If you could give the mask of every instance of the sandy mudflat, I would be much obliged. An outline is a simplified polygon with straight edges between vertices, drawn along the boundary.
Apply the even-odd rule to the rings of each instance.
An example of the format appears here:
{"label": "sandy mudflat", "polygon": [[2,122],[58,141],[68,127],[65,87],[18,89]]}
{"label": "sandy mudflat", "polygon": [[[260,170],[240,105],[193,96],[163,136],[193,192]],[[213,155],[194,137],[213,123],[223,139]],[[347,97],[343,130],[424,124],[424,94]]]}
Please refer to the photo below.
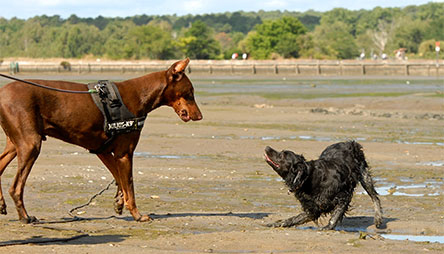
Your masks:
{"label": "sandy mudflat", "polygon": [[[88,206],[77,211],[79,217],[92,219],[87,221],[38,225],[23,225],[18,221],[14,205],[7,192],[17,168],[14,160],[2,176],[2,185],[8,207],[8,215],[0,217],[0,244],[16,240],[67,238],[84,234],[89,235],[72,241],[0,247],[0,253],[297,253],[440,253],[444,250],[444,125],[444,80],[389,81],[317,80],[231,80],[194,78],[196,97],[205,119],[199,122],[182,123],[170,108],[163,107],[151,113],[144,128],[135,157],[134,176],[138,207],[144,213],[152,214],[154,221],[150,223],[135,223],[127,210],[122,216],[115,215],[113,209],[114,186]],[[382,203],[386,228],[378,231],[373,224],[373,210],[370,198],[359,185],[352,202],[352,208],[337,231],[318,231],[316,225],[311,223],[298,228],[278,229],[264,227],[267,223],[292,216],[301,211],[300,205],[264,160],[262,151],[266,145],[279,149],[289,149],[302,154],[309,159],[315,159],[328,144],[354,138],[363,145]],[[43,221],[51,221],[69,218],[68,211],[72,208],[87,202],[90,197],[102,189],[112,180],[112,176],[96,157],[81,148],[49,138],[43,145],[41,154],[28,180],[25,193],[25,201],[28,212]],[[385,239],[384,234],[413,238],[420,237],[418,241]],[[0,133],[0,145],[5,146],[5,135]],[[326,218],[319,221],[320,225],[327,223]]]}

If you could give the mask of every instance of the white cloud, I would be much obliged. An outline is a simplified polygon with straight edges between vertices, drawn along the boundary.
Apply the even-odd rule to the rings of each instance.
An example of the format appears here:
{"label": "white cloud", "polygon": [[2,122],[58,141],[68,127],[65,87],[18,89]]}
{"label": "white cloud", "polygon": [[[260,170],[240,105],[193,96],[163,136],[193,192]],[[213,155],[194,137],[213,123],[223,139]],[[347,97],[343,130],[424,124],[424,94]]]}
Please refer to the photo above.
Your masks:
{"label": "white cloud", "polygon": [[60,0],[38,0],[36,1],[29,1],[30,3],[31,4],[45,6],[56,6],[61,4],[63,2]]}
{"label": "white cloud", "polygon": [[[371,9],[377,6],[388,7],[401,7],[409,5],[418,5],[430,2],[430,0],[394,0],[390,1],[384,0],[317,0],[313,1],[299,0],[265,0],[261,1],[253,0],[183,0],[181,1],[169,0],[62,0],[0,0],[1,11],[0,12],[0,17],[10,18],[14,17],[23,18],[27,18],[39,15],[59,15],[64,18],[68,17],[72,14],[82,17],[96,17],[100,15],[110,17],[124,17],[142,14],[153,15],[176,14],[180,16],[188,14],[202,14],[230,12],[244,10],[242,11],[274,10],[305,11],[309,9],[313,9],[319,11],[327,11],[337,7],[341,7],[351,9]],[[443,0],[432,0],[435,2],[443,2]]]}
{"label": "white cloud", "polygon": [[183,1],[181,5],[182,5],[182,9],[186,12],[194,13],[199,12],[203,10],[205,5],[203,0],[186,0],[188,1]]}
{"label": "white cloud", "polygon": [[281,9],[287,7],[287,1],[281,0],[270,0],[272,1],[267,1],[263,3],[264,6],[271,9]]}

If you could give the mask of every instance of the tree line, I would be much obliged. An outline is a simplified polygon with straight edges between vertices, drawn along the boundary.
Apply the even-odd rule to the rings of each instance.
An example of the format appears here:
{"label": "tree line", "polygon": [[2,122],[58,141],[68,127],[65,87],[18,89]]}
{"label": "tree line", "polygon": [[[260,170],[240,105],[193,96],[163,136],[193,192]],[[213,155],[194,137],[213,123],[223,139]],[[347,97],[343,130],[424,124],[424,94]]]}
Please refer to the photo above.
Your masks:
{"label": "tree line", "polygon": [[65,20],[59,16],[37,16],[25,20],[16,18],[8,19],[0,18],[0,57],[65,58],[99,57],[110,59],[175,59],[187,56],[194,59],[230,59],[234,53],[241,54],[246,52],[251,59],[307,58],[316,59],[352,59],[358,57],[381,57],[382,54],[393,55],[395,50],[403,49],[410,58],[435,58],[435,41],[444,41],[444,3],[430,3],[422,5],[414,5],[401,8],[385,8],[377,7],[371,10],[349,10],[342,8],[337,8],[324,12],[309,11],[305,12],[273,11],[243,12],[230,12],[215,14],[178,16],[174,15],[153,16],[141,15],[123,18],[110,18],[99,16],[95,18],[82,18],[72,15]]}

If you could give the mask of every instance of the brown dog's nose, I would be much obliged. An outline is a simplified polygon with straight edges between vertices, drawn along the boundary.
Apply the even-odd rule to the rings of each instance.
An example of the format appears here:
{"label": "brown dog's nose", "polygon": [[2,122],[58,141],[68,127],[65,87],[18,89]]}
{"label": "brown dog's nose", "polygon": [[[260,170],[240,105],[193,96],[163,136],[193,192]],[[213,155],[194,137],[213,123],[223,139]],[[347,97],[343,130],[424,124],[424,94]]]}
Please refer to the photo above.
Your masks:
{"label": "brown dog's nose", "polygon": [[203,116],[199,108],[196,106],[194,110],[192,111],[190,115],[191,115],[191,119],[194,121],[198,121],[203,119]]}
{"label": "brown dog's nose", "polygon": [[201,113],[199,112],[195,117],[193,120],[194,121],[198,121],[203,119],[203,117]]}

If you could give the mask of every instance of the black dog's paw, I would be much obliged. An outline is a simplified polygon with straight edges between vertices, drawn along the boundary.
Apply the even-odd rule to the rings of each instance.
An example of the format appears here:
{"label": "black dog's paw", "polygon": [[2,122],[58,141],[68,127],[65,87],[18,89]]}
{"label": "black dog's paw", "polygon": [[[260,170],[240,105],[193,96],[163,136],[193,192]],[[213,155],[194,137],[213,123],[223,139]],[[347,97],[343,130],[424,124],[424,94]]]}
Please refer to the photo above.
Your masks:
{"label": "black dog's paw", "polygon": [[386,227],[387,226],[383,223],[383,219],[381,218],[376,218],[374,219],[375,227],[378,229],[385,229]]}
{"label": "black dog's paw", "polygon": [[267,227],[282,227],[281,220],[280,220],[278,221],[277,221],[273,223],[266,224]]}
{"label": "black dog's paw", "polygon": [[334,230],[334,226],[328,225],[326,226],[325,226],[319,229],[322,231]]}
{"label": "black dog's paw", "polygon": [[292,225],[287,222],[289,221],[285,220],[279,220],[273,223],[266,224],[267,227],[276,227],[274,228],[283,227],[291,227]]}

